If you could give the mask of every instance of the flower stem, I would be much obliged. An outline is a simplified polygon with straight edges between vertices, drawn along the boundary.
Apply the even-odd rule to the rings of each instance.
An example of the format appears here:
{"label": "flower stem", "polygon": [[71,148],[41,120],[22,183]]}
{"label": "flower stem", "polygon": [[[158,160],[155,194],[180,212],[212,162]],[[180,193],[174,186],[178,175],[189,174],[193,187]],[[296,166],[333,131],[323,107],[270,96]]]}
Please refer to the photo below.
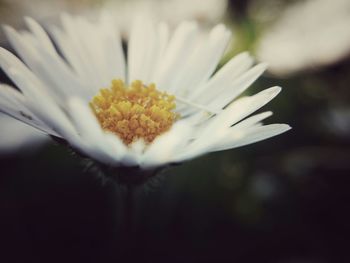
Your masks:
{"label": "flower stem", "polygon": [[135,219],[135,203],[136,199],[135,198],[136,186],[132,184],[127,184],[126,186],[124,200],[124,208],[123,206],[124,214],[124,232],[123,230],[124,236],[124,243],[123,241],[124,252],[122,256],[126,262],[134,262],[134,257],[135,257],[134,253],[135,243],[135,225],[134,227]]}
{"label": "flower stem", "polygon": [[135,186],[130,184],[129,183],[126,187],[125,199],[124,206],[125,227],[125,232],[127,238],[132,236],[134,229],[134,224],[135,204]]}

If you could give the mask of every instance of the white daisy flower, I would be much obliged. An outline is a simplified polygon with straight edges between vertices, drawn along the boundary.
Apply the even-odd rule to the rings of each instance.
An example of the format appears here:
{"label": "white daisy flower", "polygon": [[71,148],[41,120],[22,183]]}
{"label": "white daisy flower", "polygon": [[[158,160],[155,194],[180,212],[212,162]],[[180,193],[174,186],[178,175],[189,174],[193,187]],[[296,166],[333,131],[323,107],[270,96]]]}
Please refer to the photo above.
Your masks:
{"label": "white daisy flower", "polygon": [[[97,9],[101,8],[107,10],[113,14],[113,19],[124,36],[128,35],[130,28],[130,20],[146,13],[155,20],[164,21],[172,25],[176,25],[179,21],[186,20],[196,20],[202,25],[211,25],[217,22],[223,18],[227,7],[227,0],[131,0],[127,1],[109,0],[103,0],[98,4],[94,1],[90,0],[84,1],[71,1],[66,0],[54,1],[32,0],[33,1],[7,0],[0,8],[0,12],[3,22],[13,25],[17,27],[21,27],[22,21],[21,17],[25,14],[29,15],[37,20],[45,23],[49,21],[52,22],[56,21],[57,15],[64,11],[84,13],[91,17],[96,17]],[[29,126],[7,117],[2,117],[0,124],[0,136],[3,135],[0,139],[0,154],[17,154],[21,151],[31,151],[37,143],[38,149],[47,139],[41,132],[37,131]],[[18,131],[15,136],[13,133],[10,139],[6,136],[7,132],[10,128]],[[0,31],[0,41],[4,41],[4,35]],[[13,126],[18,125],[18,130]]]}
{"label": "white daisy flower", "polygon": [[226,150],[263,140],[287,131],[290,127],[285,124],[262,125],[261,121],[270,116],[272,112],[265,112],[249,117],[253,113],[274,98],[280,91],[280,87],[273,87],[252,96],[237,98],[267,69],[265,64],[253,65],[253,59],[246,53],[236,56],[214,75],[215,70],[230,38],[230,32],[222,25],[218,25],[208,33],[202,33],[195,22],[183,22],[172,33],[164,23],[155,25],[149,20],[138,20],[134,24],[127,47],[127,60],[123,51],[121,40],[108,15],[103,15],[98,22],[93,23],[78,17],[62,15],[62,28],[54,27],[49,30],[55,41],[55,46],[42,27],[30,18],[25,19],[30,31],[18,32],[6,25],[5,30],[10,42],[23,61],[5,49],[0,48],[0,65],[21,92],[7,85],[0,85],[0,110],[52,136],[68,142],[73,149],[108,167],[138,167],[145,170],[185,161],[210,152]]}
{"label": "white daisy flower", "polygon": [[282,76],[297,73],[304,70],[308,70],[335,64],[350,55],[350,32],[349,28],[350,20],[350,1],[346,0],[334,0],[331,5],[328,0],[308,0],[306,1],[299,1],[289,6],[280,16],[277,20],[263,35],[257,46],[257,55],[259,60],[268,62],[270,66],[269,71],[276,75]]}

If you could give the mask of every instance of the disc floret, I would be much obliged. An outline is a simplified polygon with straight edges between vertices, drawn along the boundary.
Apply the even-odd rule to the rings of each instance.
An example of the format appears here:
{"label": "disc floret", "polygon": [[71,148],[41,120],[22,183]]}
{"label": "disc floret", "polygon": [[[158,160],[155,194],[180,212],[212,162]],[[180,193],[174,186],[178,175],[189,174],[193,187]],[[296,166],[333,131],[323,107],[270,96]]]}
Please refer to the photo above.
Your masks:
{"label": "disc floret", "polygon": [[98,95],[95,96],[89,104],[95,114],[102,128],[117,135],[122,139],[124,143],[128,145],[137,140],[142,138],[146,143],[150,143],[159,135],[169,130],[175,121],[179,118],[179,114],[174,112],[176,107],[175,100],[175,96],[169,95],[156,89],[155,84],[145,85],[139,80],[132,82],[129,87],[120,79],[112,81],[111,87],[101,89]]}

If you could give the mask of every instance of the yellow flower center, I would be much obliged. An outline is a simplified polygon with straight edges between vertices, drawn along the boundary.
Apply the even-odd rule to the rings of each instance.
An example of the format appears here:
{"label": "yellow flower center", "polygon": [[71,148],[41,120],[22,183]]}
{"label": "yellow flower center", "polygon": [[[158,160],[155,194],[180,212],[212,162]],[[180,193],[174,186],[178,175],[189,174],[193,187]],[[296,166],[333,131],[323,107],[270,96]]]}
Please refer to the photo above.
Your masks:
{"label": "yellow flower center", "polygon": [[117,135],[122,139],[124,143],[128,145],[138,139],[144,139],[146,143],[151,143],[157,136],[169,130],[174,122],[179,118],[179,114],[172,111],[176,108],[175,97],[163,92],[157,90],[155,84],[151,84],[147,87],[140,81],[134,81],[130,86],[126,86],[122,80],[113,80],[110,88],[105,88],[100,90],[99,94],[94,97],[90,103],[90,106],[95,114],[101,126],[104,130],[109,131]]}

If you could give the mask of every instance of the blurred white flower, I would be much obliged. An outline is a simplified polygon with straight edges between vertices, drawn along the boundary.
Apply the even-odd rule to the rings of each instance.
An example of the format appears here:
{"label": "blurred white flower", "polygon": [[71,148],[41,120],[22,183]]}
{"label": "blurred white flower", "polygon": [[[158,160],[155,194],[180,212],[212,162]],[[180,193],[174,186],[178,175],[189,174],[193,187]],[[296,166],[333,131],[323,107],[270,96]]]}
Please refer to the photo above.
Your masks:
{"label": "blurred white flower", "polygon": [[51,40],[41,26],[32,19],[25,19],[31,32],[18,32],[6,25],[5,30],[12,45],[24,62],[5,49],[0,48],[0,65],[5,72],[20,89],[21,93],[6,84],[0,87],[0,109],[44,132],[67,141],[77,151],[101,163],[111,166],[153,168],[183,161],[211,152],[231,149],[266,139],[284,132],[291,128],[285,124],[262,125],[261,121],[270,116],[272,112],[265,112],[249,117],[253,113],[273,99],[280,91],[280,87],[272,87],[252,96],[237,98],[267,69],[264,63],[255,66],[252,58],[246,53],[239,54],[212,76],[230,39],[230,32],[222,25],[215,26],[209,33],[202,32],[194,22],[183,22],[171,33],[167,25],[163,23],[154,24],[149,20],[139,20],[134,23],[128,43],[126,62],[121,41],[111,17],[105,14],[95,23],[90,22],[81,17],[62,16],[63,29],[56,27],[50,29],[64,58],[57,51]]}
{"label": "blurred white flower", "polygon": [[[227,9],[228,4],[228,0],[52,0],[48,1],[42,0],[33,0],[29,1],[17,0],[3,0],[2,7],[0,5],[0,15],[2,23],[10,24],[13,26],[20,26],[22,22],[21,18],[24,16],[29,16],[41,22],[55,21],[58,15],[63,12],[67,12],[73,14],[83,14],[86,16],[96,17],[101,10],[113,14],[113,18],[122,34],[128,34],[131,26],[131,21],[140,16],[147,16],[157,21],[164,21],[173,26],[184,20],[195,20],[203,25],[210,26],[217,23],[223,19]],[[1,34],[0,38],[3,39]]]}
{"label": "blurred white flower", "polygon": [[48,141],[48,136],[45,134],[31,127],[4,114],[0,113],[0,155],[4,155],[21,153],[27,153],[37,149]]}
{"label": "blurred white flower", "polygon": [[[94,7],[98,7],[100,1],[96,0],[49,0],[51,1],[43,0],[32,0],[28,1],[18,0],[2,0],[0,4],[4,7],[1,10],[3,16],[5,16],[5,19],[1,18],[5,22],[6,19],[14,19],[19,20],[18,17],[22,17],[25,15],[33,17],[38,20],[44,20],[56,16],[63,11],[76,12],[80,12],[87,9]],[[12,16],[15,15],[15,17]]]}
{"label": "blurred white flower", "polygon": [[223,18],[226,12],[228,4],[228,0],[130,0],[126,1],[120,0],[107,0],[104,9],[112,13],[120,30],[124,32],[128,32],[130,27],[130,21],[140,16],[147,16],[151,17],[155,20],[166,22],[171,25],[175,25],[184,20],[195,20],[203,25],[212,25],[220,22]]}
{"label": "blurred white flower", "polygon": [[[29,16],[34,18],[39,21],[44,22],[55,20],[55,19],[61,12],[65,11],[71,13],[84,13],[95,8],[97,8],[97,4],[95,0],[28,0],[2,0],[0,3],[0,16],[2,24],[9,24],[13,26],[22,26],[24,16]],[[4,40],[4,36],[2,32],[0,32],[0,40]]]}
{"label": "blurred white flower", "polygon": [[275,24],[270,27],[262,36],[257,48],[257,56],[259,60],[264,61],[268,63],[270,72],[277,75],[285,75],[295,73],[306,70],[329,65],[338,61],[350,54],[350,0],[308,0],[298,2],[290,6],[280,15]]}

